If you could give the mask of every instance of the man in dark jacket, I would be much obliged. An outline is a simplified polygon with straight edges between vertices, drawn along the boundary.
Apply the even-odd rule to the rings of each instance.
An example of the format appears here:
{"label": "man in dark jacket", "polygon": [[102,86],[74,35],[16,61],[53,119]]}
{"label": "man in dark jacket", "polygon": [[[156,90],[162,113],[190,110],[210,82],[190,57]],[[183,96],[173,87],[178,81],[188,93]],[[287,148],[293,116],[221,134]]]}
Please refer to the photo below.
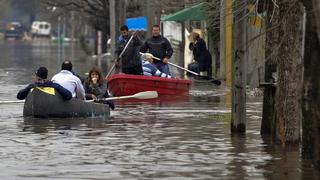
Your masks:
{"label": "man in dark jacket", "polygon": [[[143,74],[142,67],[140,59],[139,51],[141,44],[142,46],[142,42],[140,39],[135,31],[132,35],[129,34],[128,28],[125,24],[120,28],[121,34],[121,35],[117,44],[116,55],[118,56],[117,60],[118,62],[120,59],[120,64],[122,68],[122,72],[126,74],[130,74],[141,75]],[[132,36],[133,36],[131,42],[130,40],[131,36]],[[126,49],[125,48],[127,44],[128,43],[129,43]]]}
{"label": "man in dark jacket", "polygon": [[173,50],[169,41],[164,37],[160,35],[160,29],[159,25],[154,25],[152,29],[152,37],[148,39],[147,40],[142,46],[140,50],[140,52],[144,53],[148,51],[150,53],[155,57],[159,58],[163,61],[156,61],[154,62],[158,69],[162,72],[166,74],[171,75],[169,70],[168,61],[171,57],[173,53]]}
{"label": "man in dark jacket", "polygon": [[17,95],[17,99],[23,100],[24,99],[27,97],[30,90],[36,87],[42,88],[45,87],[49,87],[54,88],[65,100],[69,100],[73,97],[72,96],[71,92],[64,88],[60,85],[51,81],[47,80],[48,71],[47,68],[43,67],[41,67],[36,71],[35,76],[35,82],[31,84],[30,84],[25,88],[19,91]]}

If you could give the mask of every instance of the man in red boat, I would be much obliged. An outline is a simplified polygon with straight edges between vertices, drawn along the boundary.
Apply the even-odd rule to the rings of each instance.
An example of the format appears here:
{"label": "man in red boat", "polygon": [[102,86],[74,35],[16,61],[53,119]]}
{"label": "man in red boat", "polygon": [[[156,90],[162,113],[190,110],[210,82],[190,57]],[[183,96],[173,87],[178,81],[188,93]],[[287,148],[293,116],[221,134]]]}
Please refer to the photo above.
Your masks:
{"label": "man in red boat", "polygon": [[155,76],[167,78],[173,78],[170,75],[163,73],[157,69],[155,65],[153,63],[154,59],[153,61],[153,57],[150,53],[146,53],[142,55],[141,58],[143,70],[143,74],[147,76]]}
{"label": "man in red boat", "polygon": [[140,49],[140,52],[144,53],[148,51],[148,52],[161,59],[161,61],[156,61],[155,64],[160,71],[166,74],[171,75],[168,64],[168,61],[171,57],[173,53],[173,49],[168,39],[160,35],[160,29],[159,25],[153,25],[152,32],[152,37],[146,40],[146,41],[142,46]]}
{"label": "man in red boat", "polygon": [[[140,47],[142,44],[142,42],[137,34],[137,30],[131,35],[129,33],[128,26],[124,25],[120,28],[121,34],[121,35],[118,41],[117,46],[116,52],[115,52],[118,57],[117,60],[118,63],[120,59],[120,63],[122,68],[122,72],[126,74],[142,75],[143,74],[142,67],[140,59],[139,51]],[[133,35],[132,39],[131,38]],[[128,45],[126,44],[129,43]]]}
{"label": "man in red boat", "polygon": [[54,90],[57,90],[60,95],[66,100],[70,100],[72,98],[72,94],[66,89],[60,85],[51,81],[47,80],[48,71],[46,67],[40,67],[36,72],[34,78],[35,78],[35,82],[30,84],[25,88],[19,91],[17,95],[17,99],[22,100],[26,98],[28,94],[31,90],[32,89],[36,87],[40,88],[42,90],[51,94],[54,93]]}

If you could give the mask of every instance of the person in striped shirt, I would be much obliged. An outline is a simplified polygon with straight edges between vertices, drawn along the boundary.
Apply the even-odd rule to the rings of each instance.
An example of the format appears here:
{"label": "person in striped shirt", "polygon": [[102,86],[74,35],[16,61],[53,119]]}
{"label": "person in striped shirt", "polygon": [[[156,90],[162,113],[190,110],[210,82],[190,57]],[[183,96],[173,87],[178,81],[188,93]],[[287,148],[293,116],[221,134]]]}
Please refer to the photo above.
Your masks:
{"label": "person in striped shirt", "polygon": [[146,55],[142,55],[141,57],[143,72],[144,75],[149,76],[155,76],[167,78],[172,78],[172,76],[167,74],[163,73],[158,69],[156,67],[153,63],[153,59],[152,56]]}

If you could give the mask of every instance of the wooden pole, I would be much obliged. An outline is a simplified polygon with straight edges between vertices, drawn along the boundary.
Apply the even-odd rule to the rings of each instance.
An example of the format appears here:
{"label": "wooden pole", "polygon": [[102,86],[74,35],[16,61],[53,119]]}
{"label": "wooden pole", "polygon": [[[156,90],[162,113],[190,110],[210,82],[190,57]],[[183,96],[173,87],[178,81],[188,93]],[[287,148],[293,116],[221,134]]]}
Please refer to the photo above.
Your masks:
{"label": "wooden pole", "polygon": [[99,67],[101,67],[101,62],[102,46],[102,33],[101,31],[97,31],[97,60],[96,65]]}
{"label": "wooden pole", "polygon": [[233,64],[232,60],[233,54],[233,38],[232,40],[233,34],[233,1],[231,0],[226,0],[225,3],[225,15],[224,13],[225,19],[225,61],[225,69],[226,85],[227,87],[231,87],[232,83],[233,71]]}
{"label": "wooden pole", "polygon": [[116,25],[115,8],[115,0],[111,0],[109,1],[110,3],[109,7],[110,13],[110,29],[111,45],[110,49],[111,53],[111,57],[115,57],[115,56],[114,52],[115,54],[116,44]]}
{"label": "wooden pole", "polygon": [[[234,51],[233,64],[234,62],[233,75],[234,80],[232,83],[232,107],[231,128],[231,132],[236,132],[241,133],[245,132],[246,128],[246,63],[247,59],[246,42],[246,17],[246,9],[244,8],[239,10],[239,14],[235,17],[234,32]],[[241,3],[243,7],[246,7],[241,0],[237,0],[235,3],[235,7],[240,7]]]}
{"label": "wooden pole", "polygon": [[74,34],[75,24],[75,20],[74,11],[71,11],[71,60],[73,61],[75,57],[75,40],[74,42],[75,38]]}
{"label": "wooden pole", "polygon": [[225,34],[226,30],[225,15],[225,10],[226,4],[225,6],[225,1],[221,1],[221,5],[220,6],[224,8],[220,8],[220,60],[219,58],[220,64],[220,71],[219,76],[221,79],[225,79],[226,78],[225,74],[226,66],[226,62],[225,54],[226,56],[225,47],[226,49],[225,42]]}

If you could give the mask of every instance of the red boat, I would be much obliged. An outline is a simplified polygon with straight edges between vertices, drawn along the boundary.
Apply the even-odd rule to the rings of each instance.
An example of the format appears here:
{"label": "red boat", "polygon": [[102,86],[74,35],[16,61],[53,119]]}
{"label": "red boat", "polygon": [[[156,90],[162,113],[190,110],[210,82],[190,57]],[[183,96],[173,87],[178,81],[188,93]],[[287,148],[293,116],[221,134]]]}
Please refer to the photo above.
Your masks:
{"label": "red boat", "polygon": [[110,92],[111,92],[113,96],[125,96],[134,94],[139,92],[148,91],[157,91],[159,95],[187,95],[191,86],[191,80],[181,79],[170,78],[166,78],[151,76],[137,75],[119,74],[115,74],[106,79],[108,84],[108,88]]}

